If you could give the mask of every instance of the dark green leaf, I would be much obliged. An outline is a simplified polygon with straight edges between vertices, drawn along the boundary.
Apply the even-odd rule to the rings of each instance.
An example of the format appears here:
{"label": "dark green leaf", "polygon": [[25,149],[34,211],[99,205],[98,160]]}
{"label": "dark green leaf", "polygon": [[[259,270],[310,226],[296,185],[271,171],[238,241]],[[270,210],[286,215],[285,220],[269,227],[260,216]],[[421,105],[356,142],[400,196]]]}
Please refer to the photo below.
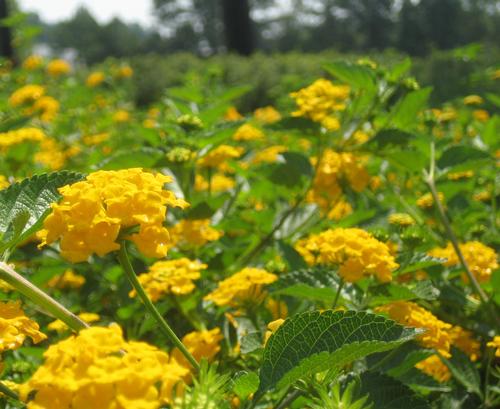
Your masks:
{"label": "dark green leaf", "polygon": [[489,153],[470,146],[453,146],[445,150],[437,162],[438,168],[444,168],[458,165],[463,163],[469,161],[484,159],[489,157]]}
{"label": "dark green leaf", "polygon": [[407,328],[382,316],[363,312],[347,311],[329,311],[321,312],[317,311],[298,314],[286,320],[270,338],[267,343],[264,351],[263,362],[260,372],[260,389],[261,393],[276,386],[283,387],[292,383],[298,379],[320,371],[340,367],[355,360],[373,353],[392,349],[413,338],[420,332],[415,329]]}
{"label": "dark green leaf", "polygon": [[412,134],[398,129],[387,129],[379,132],[369,141],[370,145],[375,145],[379,148],[384,148],[391,145],[406,145],[416,136]]}
{"label": "dark green leaf", "polygon": [[286,152],[280,155],[284,158],[284,162],[273,165],[273,169],[270,176],[270,180],[275,183],[281,185],[289,186],[289,187],[297,185],[301,180],[303,176],[310,177],[312,174],[313,170],[308,157],[298,152]]}
{"label": "dark green leaf", "polygon": [[440,357],[450,370],[454,378],[467,389],[467,391],[475,393],[480,396],[482,396],[480,376],[478,370],[473,362],[471,362],[468,356],[461,351],[455,348],[452,348],[452,357],[448,359],[443,357]]}

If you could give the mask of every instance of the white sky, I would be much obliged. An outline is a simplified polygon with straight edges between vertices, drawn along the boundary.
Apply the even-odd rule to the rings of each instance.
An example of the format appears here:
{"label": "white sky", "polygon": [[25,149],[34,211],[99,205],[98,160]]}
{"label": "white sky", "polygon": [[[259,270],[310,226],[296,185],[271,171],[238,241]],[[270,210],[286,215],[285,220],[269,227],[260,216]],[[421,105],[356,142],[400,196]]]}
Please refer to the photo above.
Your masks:
{"label": "white sky", "polygon": [[22,11],[33,11],[38,13],[42,20],[52,23],[58,21],[66,19],[74,14],[80,5],[84,5],[94,16],[99,22],[106,22],[116,16],[127,22],[136,22],[147,27],[153,23],[153,19],[151,14],[152,4],[152,0],[17,0],[18,4]]}

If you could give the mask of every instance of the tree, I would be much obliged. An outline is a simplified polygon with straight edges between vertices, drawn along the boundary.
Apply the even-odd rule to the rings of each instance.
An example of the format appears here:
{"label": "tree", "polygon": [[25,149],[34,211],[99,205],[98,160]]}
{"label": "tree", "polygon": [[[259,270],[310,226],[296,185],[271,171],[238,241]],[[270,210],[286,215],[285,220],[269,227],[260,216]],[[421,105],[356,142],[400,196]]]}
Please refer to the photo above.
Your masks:
{"label": "tree", "polygon": [[248,0],[222,0],[224,25],[227,49],[242,55],[250,55],[254,50],[254,35],[252,29],[252,23],[250,17],[250,12]]}
{"label": "tree", "polygon": [[0,56],[4,57],[14,62],[15,62],[13,46],[12,45],[12,34],[11,30],[9,26],[1,23],[1,21],[8,18],[9,14],[9,10],[7,0],[0,0]]}

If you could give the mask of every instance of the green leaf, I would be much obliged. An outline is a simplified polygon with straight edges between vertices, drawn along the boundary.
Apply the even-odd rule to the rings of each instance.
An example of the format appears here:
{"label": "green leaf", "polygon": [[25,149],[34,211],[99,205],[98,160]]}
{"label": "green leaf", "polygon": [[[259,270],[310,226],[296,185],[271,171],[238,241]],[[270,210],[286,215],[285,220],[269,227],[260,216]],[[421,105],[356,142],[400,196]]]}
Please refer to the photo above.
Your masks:
{"label": "green leaf", "polygon": [[445,260],[445,259],[433,257],[420,253],[411,256],[410,260],[398,260],[401,266],[399,270],[396,271],[397,276],[398,275],[411,272],[442,264]]}
{"label": "green leaf", "polygon": [[38,175],[14,184],[5,189],[0,191],[0,239],[2,242],[0,245],[0,251],[13,247],[20,242],[26,239],[38,229],[49,212],[51,204],[58,201],[61,197],[57,189],[85,178],[82,174],[73,172],[63,171],[48,174]]}
{"label": "green leaf", "polygon": [[375,305],[384,304],[389,302],[424,299],[425,300],[435,300],[439,295],[439,290],[433,286],[431,281],[426,280],[424,281],[420,281],[412,285],[403,285],[392,283],[384,285],[380,285],[371,289],[373,295],[370,301],[370,305]]}
{"label": "green leaf", "polygon": [[234,381],[234,384],[232,390],[239,398],[244,400],[248,398],[251,394],[256,392],[259,386],[259,377],[257,373],[253,372],[240,372]]}
{"label": "green leaf", "polygon": [[377,148],[384,148],[391,145],[407,145],[411,140],[415,138],[415,135],[398,129],[387,129],[379,132],[370,140],[369,145],[376,145]]}
{"label": "green leaf", "polygon": [[289,132],[294,131],[302,133],[317,134],[320,130],[321,125],[307,118],[301,117],[286,117],[266,127],[271,130],[281,131],[281,130]]}
{"label": "green leaf", "polygon": [[403,129],[410,127],[415,124],[415,119],[418,113],[425,108],[432,89],[428,87],[423,89],[411,92],[398,102],[391,112],[390,114],[392,118],[391,123],[397,127]]}
{"label": "green leaf", "polygon": [[405,327],[382,316],[364,312],[346,311],[333,311],[329,310],[323,312],[315,311],[298,314],[286,320],[270,338],[267,343],[264,351],[263,362],[260,372],[260,394],[276,386],[281,387],[289,385],[298,379],[328,369],[339,368],[348,363],[373,353],[389,350],[415,337],[420,332],[415,329]]}
{"label": "green leaf", "polygon": [[438,167],[442,169],[445,168],[462,164],[466,162],[489,158],[490,155],[486,152],[469,146],[452,146],[443,152],[443,153],[437,162]]}
{"label": "green leaf", "polygon": [[290,245],[282,240],[279,240],[277,243],[280,251],[284,259],[288,264],[291,270],[308,267],[301,255]]}
{"label": "green leaf", "polygon": [[135,167],[153,168],[158,161],[164,156],[164,152],[161,150],[148,147],[144,147],[139,149],[120,151],[111,156],[100,163],[97,168],[104,170],[117,170]]}
{"label": "green leaf", "polygon": [[482,397],[481,384],[480,376],[478,370],[473,362],[471,362],[468,356],[456,348],[452,348],[452,357],[448,359],[441,356],[442,361],[447,365],[455,379],[467,389],[467,391],[475,393],[481,397]]}
{"label": "green leaf", "polygon": [[224,203],[231,196],[228,194],[222,194],[217,197],[211,198],[210,202],[203,201],[193,205],[186,214],[186,219],[203,219],[210,218]]}
{"label": "green leaf", "polygon": [[245,354],[261,349],[263,345],[261,332],[253,331],[241,337],[240,345],[240,349],[241,353]]}
{"label": "green leaf", "polygon": [[374,405],[373,407],[377,409],[399,409],[403,408],[414,409],[430,409],[429,403],[404,384],[396,379],[384,374],[375,372],[366,372],[360,375],[360,385],[359,396],[369,395],[369,399]]}
{"label": "green leaf", "polygon": [[313,170],[308,157],[301,153],[297,152],[286,152],[281,154],[284,160],[284,162],[272,165],[273,169],[270,176],[270,180],[275,183],[281,185],[289,186],[289,187],[297,185],[301,180],[303,176],[311,177]]}
{"label": "green leaf", "polygon": [[374,91],[376,85],[373,71],[364,66],[341,61],[332,63],[325,66],[326,71],[343,82],[348,84],[355,89],[360,89],[366,91]]}

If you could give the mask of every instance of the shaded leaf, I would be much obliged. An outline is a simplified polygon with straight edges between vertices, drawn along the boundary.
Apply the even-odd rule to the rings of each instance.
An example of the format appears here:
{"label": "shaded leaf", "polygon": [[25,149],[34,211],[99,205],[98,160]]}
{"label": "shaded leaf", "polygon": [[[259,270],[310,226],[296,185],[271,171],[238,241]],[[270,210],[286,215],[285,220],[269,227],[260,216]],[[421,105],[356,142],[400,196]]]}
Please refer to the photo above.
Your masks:
{"label": "shaded leaf", "polygon": [[444,168],[462,164],[465,162],[483,159],[489,158],[489,153],[470,146],[452,146],[443,152],[443,153],[437,162],[438,168]]}
{"label": "shaded leaf", "polygon": [[251,394],[256,392],[259,386],[259,377],[257,373],[253,372],[240,372],[237,376],[234,382],[232,390],[240,399],[247,399]]}
{"label": "shaded leaf", "polygon": [[455,348],[452,348],[452,357],[448,359],[441,356],[442,361],[447,365],[455,379],[467,389],[467,391],[475,393],[480,396],[482,396],[480,375],[474,363],[470,361],[469,357],[461,351]]}

